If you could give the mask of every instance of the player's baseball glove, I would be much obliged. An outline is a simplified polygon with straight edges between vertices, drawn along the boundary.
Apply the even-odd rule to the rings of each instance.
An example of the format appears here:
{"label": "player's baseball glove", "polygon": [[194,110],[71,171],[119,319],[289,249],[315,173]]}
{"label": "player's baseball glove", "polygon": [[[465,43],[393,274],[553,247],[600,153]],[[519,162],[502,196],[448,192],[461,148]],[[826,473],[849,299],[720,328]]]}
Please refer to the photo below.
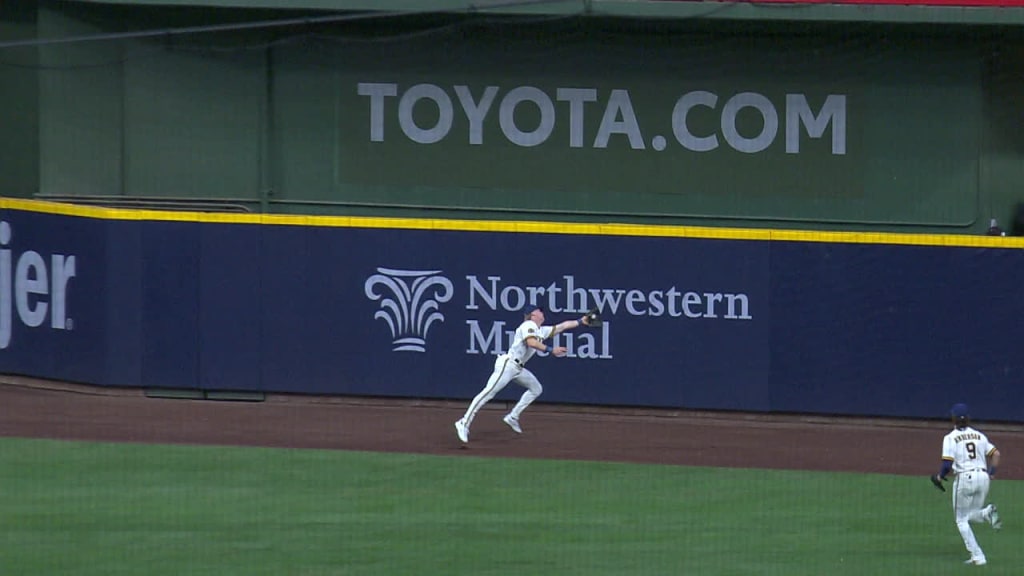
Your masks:
{"label": "player's baseball glove", "polygon": [[600,316],[598,308],[593,308],[584,315],[584,317],[586,320],[586,324],[591,327],[596,327],[601,326],[603,322]]}
{"label": "player's baseball glove", "polygon": [[943,480],[939,476],[938,474],[933,474],[935,475],[930,476],[931,483],[938,489],[943,492],[947,491],[946,490],[943,484]]}

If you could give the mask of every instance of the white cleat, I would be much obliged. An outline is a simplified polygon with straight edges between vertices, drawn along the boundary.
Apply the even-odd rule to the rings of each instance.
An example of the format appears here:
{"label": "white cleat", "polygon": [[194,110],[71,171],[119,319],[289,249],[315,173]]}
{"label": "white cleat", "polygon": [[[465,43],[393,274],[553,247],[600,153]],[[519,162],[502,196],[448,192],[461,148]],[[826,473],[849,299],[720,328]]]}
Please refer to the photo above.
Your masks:
{"label": "white cleat", "polygon": [[1001,520],[996,507],[997,506],[989,504],[990,509],[989,518],[991,526],[994,530],[1000,530],[1002,526]]}
{"label": "white cleat", "polygon": [[520,426],[518,419],[513,417],[509,414],[504,417],[503,420],[512,430],[519,434],[522,434],[522,429]]}
{"label": "white cleat", "polygon": [[462,443],[468,443],[469,437],[469,430],[461,419],[456,421],[454,425],[459,439]]}
{"label": "white cleat", "polygon": [[982,566],[987,564],[987,560],[984,558],[970,558],[964,561],[964,565],[971,565]]}

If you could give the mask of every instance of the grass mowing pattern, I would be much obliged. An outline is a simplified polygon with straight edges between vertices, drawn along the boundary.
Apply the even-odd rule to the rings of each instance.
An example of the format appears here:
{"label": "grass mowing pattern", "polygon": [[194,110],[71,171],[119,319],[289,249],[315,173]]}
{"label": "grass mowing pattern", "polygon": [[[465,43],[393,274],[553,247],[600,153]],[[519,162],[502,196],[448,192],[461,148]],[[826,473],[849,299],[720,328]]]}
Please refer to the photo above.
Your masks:
{"label": "grass mowing pattern", "polygon": [[967,556],[953,522],[949,496],[931,488],[924,469],[920,477],[704,468],[567,461],[495,459],[330,451],[87,443],[38,440],[0,439],[0,573],[7,575],[145,576],[182,575],[590,575],[781,575],[958,574],[974,569],[990,574],[1018,574],[1024,563],[1024,482],[995,480],[992,493],[1005,522],[1001,533],[977,524],[974,529],[991,562],[984,569],[962,566]]}

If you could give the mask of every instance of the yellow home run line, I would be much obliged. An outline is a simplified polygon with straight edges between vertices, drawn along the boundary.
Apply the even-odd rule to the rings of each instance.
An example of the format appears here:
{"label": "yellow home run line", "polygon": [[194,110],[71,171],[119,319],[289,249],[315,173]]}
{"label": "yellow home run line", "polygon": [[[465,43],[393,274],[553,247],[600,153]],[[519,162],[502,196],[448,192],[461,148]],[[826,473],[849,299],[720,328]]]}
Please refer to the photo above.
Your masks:
{"label": "yellow home run line", "polygon": [[644,225],[607,223],[575,223],[532,221],[496,221],[308,215],[219,213],[111,208],[22,199],[0,198],[0,209],[5,209],[109,220],[199,222],[212,223],[394,229],[565,234],[612,236],[663,237],[742,240],[847,243],[969,247],[1024,248],[1024,237],[999,237],[962,235],[750,229],[689,226]]}

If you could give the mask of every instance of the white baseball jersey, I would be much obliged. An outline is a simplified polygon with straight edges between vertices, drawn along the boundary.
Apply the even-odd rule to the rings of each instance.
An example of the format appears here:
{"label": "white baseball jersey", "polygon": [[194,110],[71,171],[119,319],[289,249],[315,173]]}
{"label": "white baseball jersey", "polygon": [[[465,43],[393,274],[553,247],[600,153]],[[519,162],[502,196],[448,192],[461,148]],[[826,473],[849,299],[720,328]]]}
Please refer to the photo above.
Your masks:
{"label": "white baseball jersey", "polygon": [[996,449],[995,445],[990,444],[985,434],[968,426],[961,430],[956,428],[943,438],[942,459],[953,462],[953,472],[957,474],[974,470],[987,470],[987,459]]}
{"label": "white baseball jersey", "polygon": [[539,327],[533,320],[525,320],[517,329],[514,335],[512,344],[507,353],[508,357],[513,360],[517,360],[523,366],[532,357],[536,350],[526,345],[526,340],[530,337],[535,337],[543,341],[552,334],[554,327],[550,326]]}

